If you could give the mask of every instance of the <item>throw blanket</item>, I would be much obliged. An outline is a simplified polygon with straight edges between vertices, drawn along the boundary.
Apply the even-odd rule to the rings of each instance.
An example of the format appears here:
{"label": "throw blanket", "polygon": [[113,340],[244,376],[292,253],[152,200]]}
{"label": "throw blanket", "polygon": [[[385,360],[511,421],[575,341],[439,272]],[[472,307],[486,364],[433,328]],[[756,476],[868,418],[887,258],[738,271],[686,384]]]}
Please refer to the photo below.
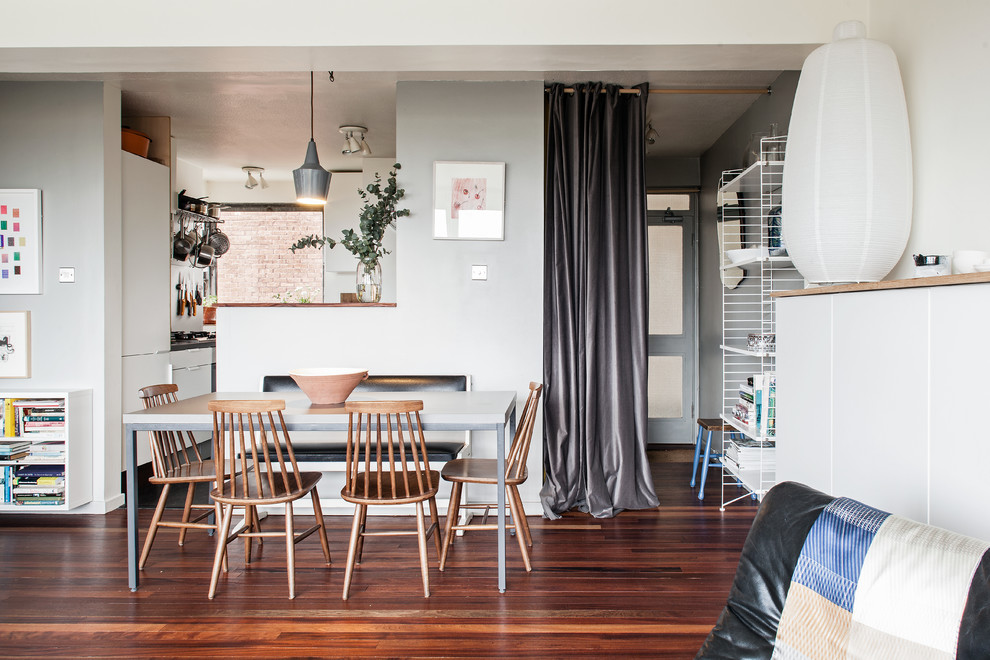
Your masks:
{"label": "throw blanket", "polygon": [[846,498],[838,498],[823,509],[807,535],[791,579],[771,656],[776,660],[908,658],[955,659],[961,620],[975,573],[990,545],[981,541],[891,515]]}

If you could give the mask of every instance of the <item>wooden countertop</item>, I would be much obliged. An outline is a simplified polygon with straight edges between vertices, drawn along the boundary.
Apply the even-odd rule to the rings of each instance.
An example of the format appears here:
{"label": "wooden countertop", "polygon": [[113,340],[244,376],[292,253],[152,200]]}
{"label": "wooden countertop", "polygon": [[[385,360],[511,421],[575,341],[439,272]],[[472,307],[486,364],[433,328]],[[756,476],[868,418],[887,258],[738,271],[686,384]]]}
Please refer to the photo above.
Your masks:
{"label": "wooden countertop", "polygon": [[254,307],[269,307],[273,308],[302,307],[310,308],[315,307],[323,308],[328,307],[396,307],[396,303],[216,303],[214,307],[243,307],[247,308]]}
{"label": "wooden countertop", "polygon": [[983,283],[990,283],[990,272],[975,273],[895,280],[874,282],[843,284],[777,292],[771,294],[771,297],[777,298],[842,293],[882,290],[914,288],[938,286]]}

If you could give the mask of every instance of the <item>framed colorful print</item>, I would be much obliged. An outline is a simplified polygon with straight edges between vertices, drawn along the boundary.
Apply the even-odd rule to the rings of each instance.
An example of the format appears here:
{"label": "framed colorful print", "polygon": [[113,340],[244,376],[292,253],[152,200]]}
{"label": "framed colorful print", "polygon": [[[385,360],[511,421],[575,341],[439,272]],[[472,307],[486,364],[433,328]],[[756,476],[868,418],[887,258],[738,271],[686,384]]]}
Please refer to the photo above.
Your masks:
{"label": "framed colorful print", "polygon": [[42,294],[42,222],[41,191],[36,189],[0,189],[0,294]]}
{"label": "framed colorful print", "polygon": [[15,312],[0,312],[0,378],[26,378],[30,376],[30,311],[17,311]]}
{"label": "framed colorful print", "polygon": [[479,240],[504,240],[505,162],[463,162],[435,161],[434,166],[434,209],[433,238],[438,239]]}

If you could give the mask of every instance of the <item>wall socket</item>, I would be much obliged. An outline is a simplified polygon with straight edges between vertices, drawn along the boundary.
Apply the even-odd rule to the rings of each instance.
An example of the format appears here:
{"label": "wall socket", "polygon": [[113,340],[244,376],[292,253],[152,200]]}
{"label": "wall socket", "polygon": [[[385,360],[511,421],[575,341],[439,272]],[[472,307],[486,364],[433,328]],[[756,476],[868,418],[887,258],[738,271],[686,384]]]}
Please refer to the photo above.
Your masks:
{"label": "wall socket", "polygon": [[70,267],[60,267],[58,274],[58,281],[61,283],[72,283],[75,281],[74,268]]}
{"label": "wall socket", "polygon": [[487,265],[472,265],[471,272],[471,280],[487,280],[487,276],[488,270]]}

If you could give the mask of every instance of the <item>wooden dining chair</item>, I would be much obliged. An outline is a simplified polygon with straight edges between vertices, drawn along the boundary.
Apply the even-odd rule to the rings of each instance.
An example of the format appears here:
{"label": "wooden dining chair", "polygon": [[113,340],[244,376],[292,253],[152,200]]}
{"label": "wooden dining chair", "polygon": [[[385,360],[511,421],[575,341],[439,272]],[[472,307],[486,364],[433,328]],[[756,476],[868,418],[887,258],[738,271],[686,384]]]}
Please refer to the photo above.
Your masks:
{"label": "wooden dining chair", "polygon": [[[427,555],[427,539],[433,535],[438,557],[441,551],[439,519],[435,499],[440,480],[439,472],[431,470],[419,414],[423,407],[423,401],[394,401],[347,402],[343,405],[349,416],[346,455],[346,483],[341,492],[341,498],[356,505],[349,544],[342,599],[347,600],[355,563],[360,562],[365,536],[417,535],[424,594],[429,597],[429,569]],[[367,506],[415,504],[417,526],[415,531],[367,531]],[[429,503],[431,524],[426,527],[423,505],[424,500]]]}
{"label": "wooden dining chair", "polygon": [[[332,562],[317,487],[321,472],[300,472],[293,451],[282,413],[285,408],[284,400],[215,400],[208,402],[208,409],[213,412],[214,460],[216,474],[232,474],[212,490],[211,496],[220,506],[222,513],[208,598],[214,598],[221,570],[226,571],[225,561],[228,544],[238,538],[245,539],[245,564],[251,563],[251,539],[283,535],[286,541],[289,599],[295,597],[295,544],[317,531],[328,566]],[[285,504],[285,531],[262,531],[258,525],[256,506]],[[316,524],[302,531],[295,532],[292,503],[308,494],[312,499]],[[245,507],[245,523],[231,533],[232,512],[235,506]]]}
{"label": "wooden dining chair", "polygon": [[[193,503],[196,484],[215,482],[214,463],[209,460],[204,460],[195,439],[190,431],[149,431],[152,460],[152,475],[148,481],[162,488],[139,561],[139,569],[144,569],[159,528],[179,528],[178,546],[183,546],[187,529],[217,530],[217,524],[209,522],[199,522],[215,511],[214,504],[197,504]],[[178,386],[174,384],[158,384],[141,388],[138,393],[146,410],[178,401]],[[179,521],[162,520],[172,485],[187,487],[182,517]],[[191,517],[194,510],[204,510],[195,517]]]}
{"label": "wooden dining chair", "polygon": [[[497,459],[461,458],[446,462],[442,470],[442,478],[453,483],[447,512],[439,570],[444,571],[450,545],[456,531],[469,531],[498,528],[498,524],[486,522],[489,510],[498,504],[460,504],[462,489],[465,483],[498,485]],[[519,545],[526,571],[532,570],[528,549],[532,544],[532,538],[517,486],[526,481],[528,475],[526,463],[536,420],[536,414],[543,386],[535,382],[530,382],[527,398],[505,462],[505,478],[506,502],[513,523],[505,525],[507,529],[513,529]],[[456,524],[461,509],[484,509],[485,513],[481,524]]]}

